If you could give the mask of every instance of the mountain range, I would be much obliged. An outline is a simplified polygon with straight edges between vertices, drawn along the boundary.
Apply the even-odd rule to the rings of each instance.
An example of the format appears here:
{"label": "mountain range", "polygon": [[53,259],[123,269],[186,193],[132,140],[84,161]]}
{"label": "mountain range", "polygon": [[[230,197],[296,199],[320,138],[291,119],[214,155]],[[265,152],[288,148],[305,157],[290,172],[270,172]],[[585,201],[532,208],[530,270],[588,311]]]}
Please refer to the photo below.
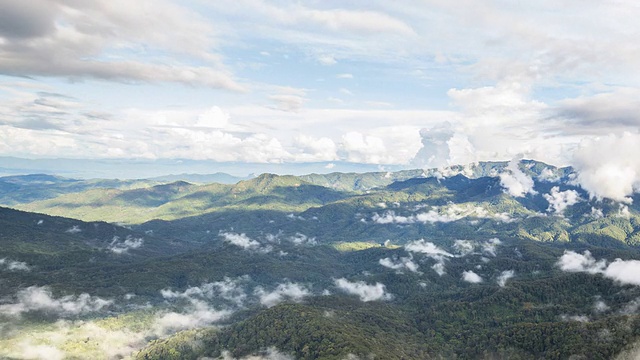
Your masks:
{"label": "mountain range", "polygon": [[204,358],[327,359],[533,359],[633,359],[640,335],[640,212],[637,194],[622,202],[595,197],[576,183],[575,171],[530,160],[518,162],[493,162],[447,168],[393,172],[313,174],[295,177],[266,174],[232,183],[196,183],[177,178],[138,180],[75,180],[46,175],[0,177],[1,200],[0,220],[0,357],[11,359],[34,358],[73,358],[200,359]]}

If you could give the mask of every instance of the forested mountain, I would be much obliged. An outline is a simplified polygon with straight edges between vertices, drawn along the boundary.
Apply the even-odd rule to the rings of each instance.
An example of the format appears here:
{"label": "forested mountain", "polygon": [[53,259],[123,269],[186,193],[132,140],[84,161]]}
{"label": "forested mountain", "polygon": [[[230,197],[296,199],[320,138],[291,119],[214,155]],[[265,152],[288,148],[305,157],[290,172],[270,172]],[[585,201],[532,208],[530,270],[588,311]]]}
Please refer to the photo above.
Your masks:
{"label": "forested mountain", "polygon": [[18,206],[51,215],[0,208],[0,358],[180,359],[227,358],[304,359],[595,359],[632,358],[640,337],[640,219],[637,194],[627,202],[595,198],[573,181],[573,170],[527,161],[518,164],[492,163],[446,169],[386,173],[285,176],[266,174],[234,184],[193,184],[181,181],[132,189],[91,189]]}

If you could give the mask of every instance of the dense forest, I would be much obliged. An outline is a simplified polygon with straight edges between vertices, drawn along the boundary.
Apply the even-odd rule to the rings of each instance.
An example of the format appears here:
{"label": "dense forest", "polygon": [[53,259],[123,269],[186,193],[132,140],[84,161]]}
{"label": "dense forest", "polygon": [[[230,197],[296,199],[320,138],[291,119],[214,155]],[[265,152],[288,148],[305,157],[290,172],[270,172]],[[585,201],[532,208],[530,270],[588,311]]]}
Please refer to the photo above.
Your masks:
{"label": "dense forest", "polygon": [[[0,178],[4,204],[0,211],[0,358],[184,359],[260,357],[270,359],[632,359],[640,337],[640,214],[636,200],[624,203],[594,198],[571,181],[572,170],[530,161],[520,163],[520,171],[532,180],[532,192],[512,195],[497,175],[505,171],[506,163],[484,163],[446,176],[423,170],[388,173],[308,175],[304,177],[265,175],[233,184],[147,181],[114,182],[35,177]],[[17,186],[24,194],[11,193]],[[50,190],[41,188],[45,179]]]}

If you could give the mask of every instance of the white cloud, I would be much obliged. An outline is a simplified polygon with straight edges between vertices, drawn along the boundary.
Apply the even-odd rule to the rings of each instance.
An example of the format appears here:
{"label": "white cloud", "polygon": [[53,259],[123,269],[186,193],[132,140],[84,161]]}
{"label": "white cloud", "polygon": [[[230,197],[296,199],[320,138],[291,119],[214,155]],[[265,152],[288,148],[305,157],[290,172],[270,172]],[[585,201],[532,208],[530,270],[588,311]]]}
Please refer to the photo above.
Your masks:
{"label": "white cloud", "polygon": [[449,253],[430,242],[427,242],[423,239],[410,242],[405,245],[405,250],[409,252],[420,253],[424,254],[433,259],[436,260],[436,264],[433,265],[432,268],[438,275],[442,276],[445,272],[444,262],[446,257],[453,257],[454,255]]}
{"label": "white cloud", "polygon": [[391,127],[376,128],[371,130],[367,133],[363,133],[358,131],[350,131],[343,135],[340,148],[346,155],[345,157],[347,161],[359,163],[386,164],[408,164],[422,146],[419,130],[417,128],[409,126],[389,126]]}
{"label": "white cloud", "polygon": [[543,194],[544,198],[549,202],[549,207],[547,211],[552,211],[559,215],[563,214],[567,207],[575,204],[582,200],[579,195],[577,191],[573,190],[560,191],[558,186],[554,186],[549,194]]}
{"label": "white cloud", "polygon": [[384,258],[379,260],[379,264],[385,267],[396,270],[401,271],[405,269],[415,273],[417,273],[419,267],[413,260],[411,256],[410,257],[390,258],[391,257]]}
{"label": "white cloud", "polygon": [[[247,297],[244,286],[249,279],[248,275],[234,279],[225,278],[221,281],[209,283],[205,283],[200,286],[190,287],[181,292],[164,289],[160,292],[163,298],[172,302],[177,300],[186,301],[187,305],[182,307],[181,311],[160,312],[154,320],[151,331],[157,336],[163,336],[177,331],[207,326],[227,318],[237,309],[243,307]],[[223,308],[218,309],[210,305],[210,301],[220,302],[224,304]]]}
{"label": "white cloud", "polygon": [[558,173],[554,172],[552,169],[545,167],[540,173],[537,178],[538,180],[548,182],[556,182],[560,181],[560,177]]}
{"label": "white cloud", "polygon": [[181,312],[169,312],[159,315],[155,320],[153,326],[153,332],[158,336],[163,336],[175,332],[183,330],[196,328],[210,325],[226,318],[232,314],[232,310],[217,310],[208,305],[205,301],[191,299],[190,305]]}
{"label": "white cloud", "polygon": [[354,78],[353,74],[347,73],[344,73],[336,75],[336,78],[341,79],[352,79]]}
{"label": "white cloud", "polygon": [[257,250],[261,245],[259,242],[250,238],[244,233],[241,234],[224,232],[219,234],[224,238],[224,241],[228,242],[245,250]]}
{"label": "white cloud", "polygon": [[585,272],[593,274],[601,274],[606,277],[616,281],[622,284],[627,284],[640,286],[640,260],[627,260],[617,259],[607,265],[607,261],[604,259],[597,261],[588,250],[581,254],[571,251],[566,251],[556,264],[564,271],[573,272]]}
{"label": "white cloud", "polygon": [[126,253],[131,249],[136,249],[142,247],[144,240],[143,238],[134,238],[129,235],[121,242],[119,237],[115,236],[109,245],[108,249],[113,252],[117,254],[121,254]]}
{"label": "white cloud", "polygon": [[4,258],[3,258],[1,259],[0,260],[0,268],[4,268],[9,271],[29,271],[32,269],[31,268],[27,263],[8,259]]}
{"label": "white cloud", "polygon": [[505,286],[507,281],[515,276],[515,274],[514,270],[506,270],[502,272],[501,273],[497,278],[497,282],[500,287],[504,287]]}
{"label": "white cloud", "polygon": [[496,256],[497,246],[501,245],[503,243],[497,238],[492,238],[481,244],[482,248],[482,251],[487,254],[494,256]]}
{"label": "white cloud", "polygon": [[455,240],[453,246],[456,251],[462,256],[465,256],[472,253],[473,252],[475,248],[475,244],[473,241],[467,240]]}
{"label": "white cloud", "polygon": [[247,295],[245,291],[245,286],[249,279],[248,275],[233,279],[226,277],[221,281],[206,283],[199,286],[191,287],[182,292],[174,291],[167,289],[160,290],[164,299],[171,300],[179,299],[192,300],[224,300],[229,307],[242,307],[247,299]]}
{"label": "white cloud", "polygon": [[605,302],[601,300],[597,300],[594,304],[594,311],[597,313],[602,313],[608,311],[610,308]]}
{"label": "white cloud", "polygon": [[308,237],[307,235],[300,233],[296,233],[295,235],[288,238],[288,240],[294,244],[295,245],[317,245],[317,242],[315,237]]}
{"label": "white cloud", "polygon": [[523,197],[527,194],[534,194],[538,193],[534,189],[534,182],[532,178],[519,169],[519,161],[515,160],[510,161],[506,169],[507,170],[499,175],[501,184],[509,195],[516,197]]}
{"label": "white cloud", "polygon": [[640,188],[640,159],[632,154],[640,152],[640,134],[627,132],[619,136],[611,135],[583,141],[574,155],[578,183],[595,198],[607,198],[624,202],[631,202],[630,196]]}
{"label": "white cloud", "polygon": [[473,283],[479,283],[483,281],[482,277],[470,270],[468,271],[464,271],[462,275],[462,280],[466,282]]}
{"label": "white cloud", "polygon": [[510,222],[514,220],[506,213],[491,213],[481,206],[476,206],[472,204],[451,204],[439,207],[434,206],[428,211],[407,216],[397,215],[393,210],[387,211],[381,215],[376,213],[372,217],[372,221],[378,224],[410,224],[419,222],[424,223],[444,223],[456,221],[467,218],[476,218],[491,219],[502,222]]}
{"label": "white cloud", "polygon": [[405,250],[411,252],[422,253],[434,258],[439,259],[443,257],[453,257],[453,255],[446,251],[440,248],[431,242],[428,242],[422,239],[410,242],[405,245]]}
{"label": "white cloud", "polygon": [[305,135],[299,135],[294,138],[294,145],[299,152],[293,154],[295,161],[306,162],[313,162],[334,161],[339,159],[337,152],[337,147],[333,140],[326,137],[322,137],[317,139],[313,137]]}
{"label": "white cloud", "polygon": [[33,344],[29,342],[25,342],[19,345],[22,349],[21,353],[18,355],[22,358],[26,359],[49,360],[61,360],[65,358],[65,353],[58,348],[53,346],[41,344]]}
{"label": "white cloud", "polygon": [[381,283],[377,283],[370,285],[362,281],[351,282],[343,278],[334,280],[335,285],[340,289],[346,292],[346,293],[359,296],[361,301],[365,302],[383,300],[388,300],[392,299],[392,295],[386,291],[385,285]]}
{"label": "white cloud", "polygon": [[337,61],[333,56],[324,54],[318,57],[318,59],[317,59],[320,64],[327,66],[329,66],[337,64]]}
{"label": "white cloud", "polygon": [[444,264],[443,262],[438,262],[432,266],[432,269],[440,276],[444,275],[446,273],[445,269]]}
{"label": "white cloud", "polygon": [[274,290],[269,292],[260,286],[256,287],[255,293],[259,298],[260,303],[265,306],[270,307],[274,306],[284,301],[289,300],[296,302],[299,302],[308,296],[312,294],[307,287],[303,285],[295,283],[287,282],[288,283],[279,284]]}
{"label": "white cloud", "polygon": [[[221,360],[294,360],[294,358],[288,355],[284,354],[279,351],[275,347],[271,347],[264,351],[259,354],[253,355],[240,358],[235,358],[227,351],[223,351],[222,354]],[[203,358],[200,360],[208,360],[208,358]]]}
{"label": "white cloud", "polygon": [[381,215],[377,214],[377,213],[372,216],[372,221],[378,224],[390,224],[394,223],[399,224],[407,224],[416,222],[414,216],[405,217],[407,216],[396,215],[394,211],[388,211]]}
{"label": "white cloud", "polygon": [[78,225],[75,225],[73,226],[65,231],[65,232],[69,233],[74,234],[81,232],[83,232],[82,231]]}
{"label": "white cloud", "polygon": [[84,293],[78,296],[70,295],[64,296],[60,298],[54,298],[51,291],[48,287],[42,287],[32,286],[25,289],[19,290],[15,297],[18,302],[0,305],[0,314],[12,316],[19,316],[23,313],[34,311],[40,311],[53,312],[63,316],[80,314],[98,311],[112,304],[113,300],[107,300]]}
{"label": "white cloud", "polygon": [[606,261],[604,260],[597,261],[587,249],[584,254],[580,254],[573,251],[565,251],[559,260],[557,264],[563,271],[572,272],[588,272],[593,274],[602,272],[606,266]]}

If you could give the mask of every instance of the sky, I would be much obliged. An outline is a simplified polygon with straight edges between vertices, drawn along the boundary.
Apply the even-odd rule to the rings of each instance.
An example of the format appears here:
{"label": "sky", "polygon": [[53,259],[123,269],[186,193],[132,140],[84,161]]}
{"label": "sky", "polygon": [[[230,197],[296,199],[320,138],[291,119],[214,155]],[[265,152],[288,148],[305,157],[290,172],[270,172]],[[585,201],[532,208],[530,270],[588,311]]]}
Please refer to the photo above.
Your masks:
{"label": "sky", "polygon": [[231,168],[230,172],[249,173],[252,166],[328,171],[350,168],[390,169],[445,166],[486,160],[535,159],[555,165],[591,166],[591,162],[618,159],[623,175],[637,182],[640,177],[640,162],[631,158],[640,151],[640,6],[636,1],[551,0],[529,1],[485,0],[357,1],[169,0],[1,0],[0,5],[0,157],[49,159],[55,168],[56,158],[154,162],[181,161]]}

